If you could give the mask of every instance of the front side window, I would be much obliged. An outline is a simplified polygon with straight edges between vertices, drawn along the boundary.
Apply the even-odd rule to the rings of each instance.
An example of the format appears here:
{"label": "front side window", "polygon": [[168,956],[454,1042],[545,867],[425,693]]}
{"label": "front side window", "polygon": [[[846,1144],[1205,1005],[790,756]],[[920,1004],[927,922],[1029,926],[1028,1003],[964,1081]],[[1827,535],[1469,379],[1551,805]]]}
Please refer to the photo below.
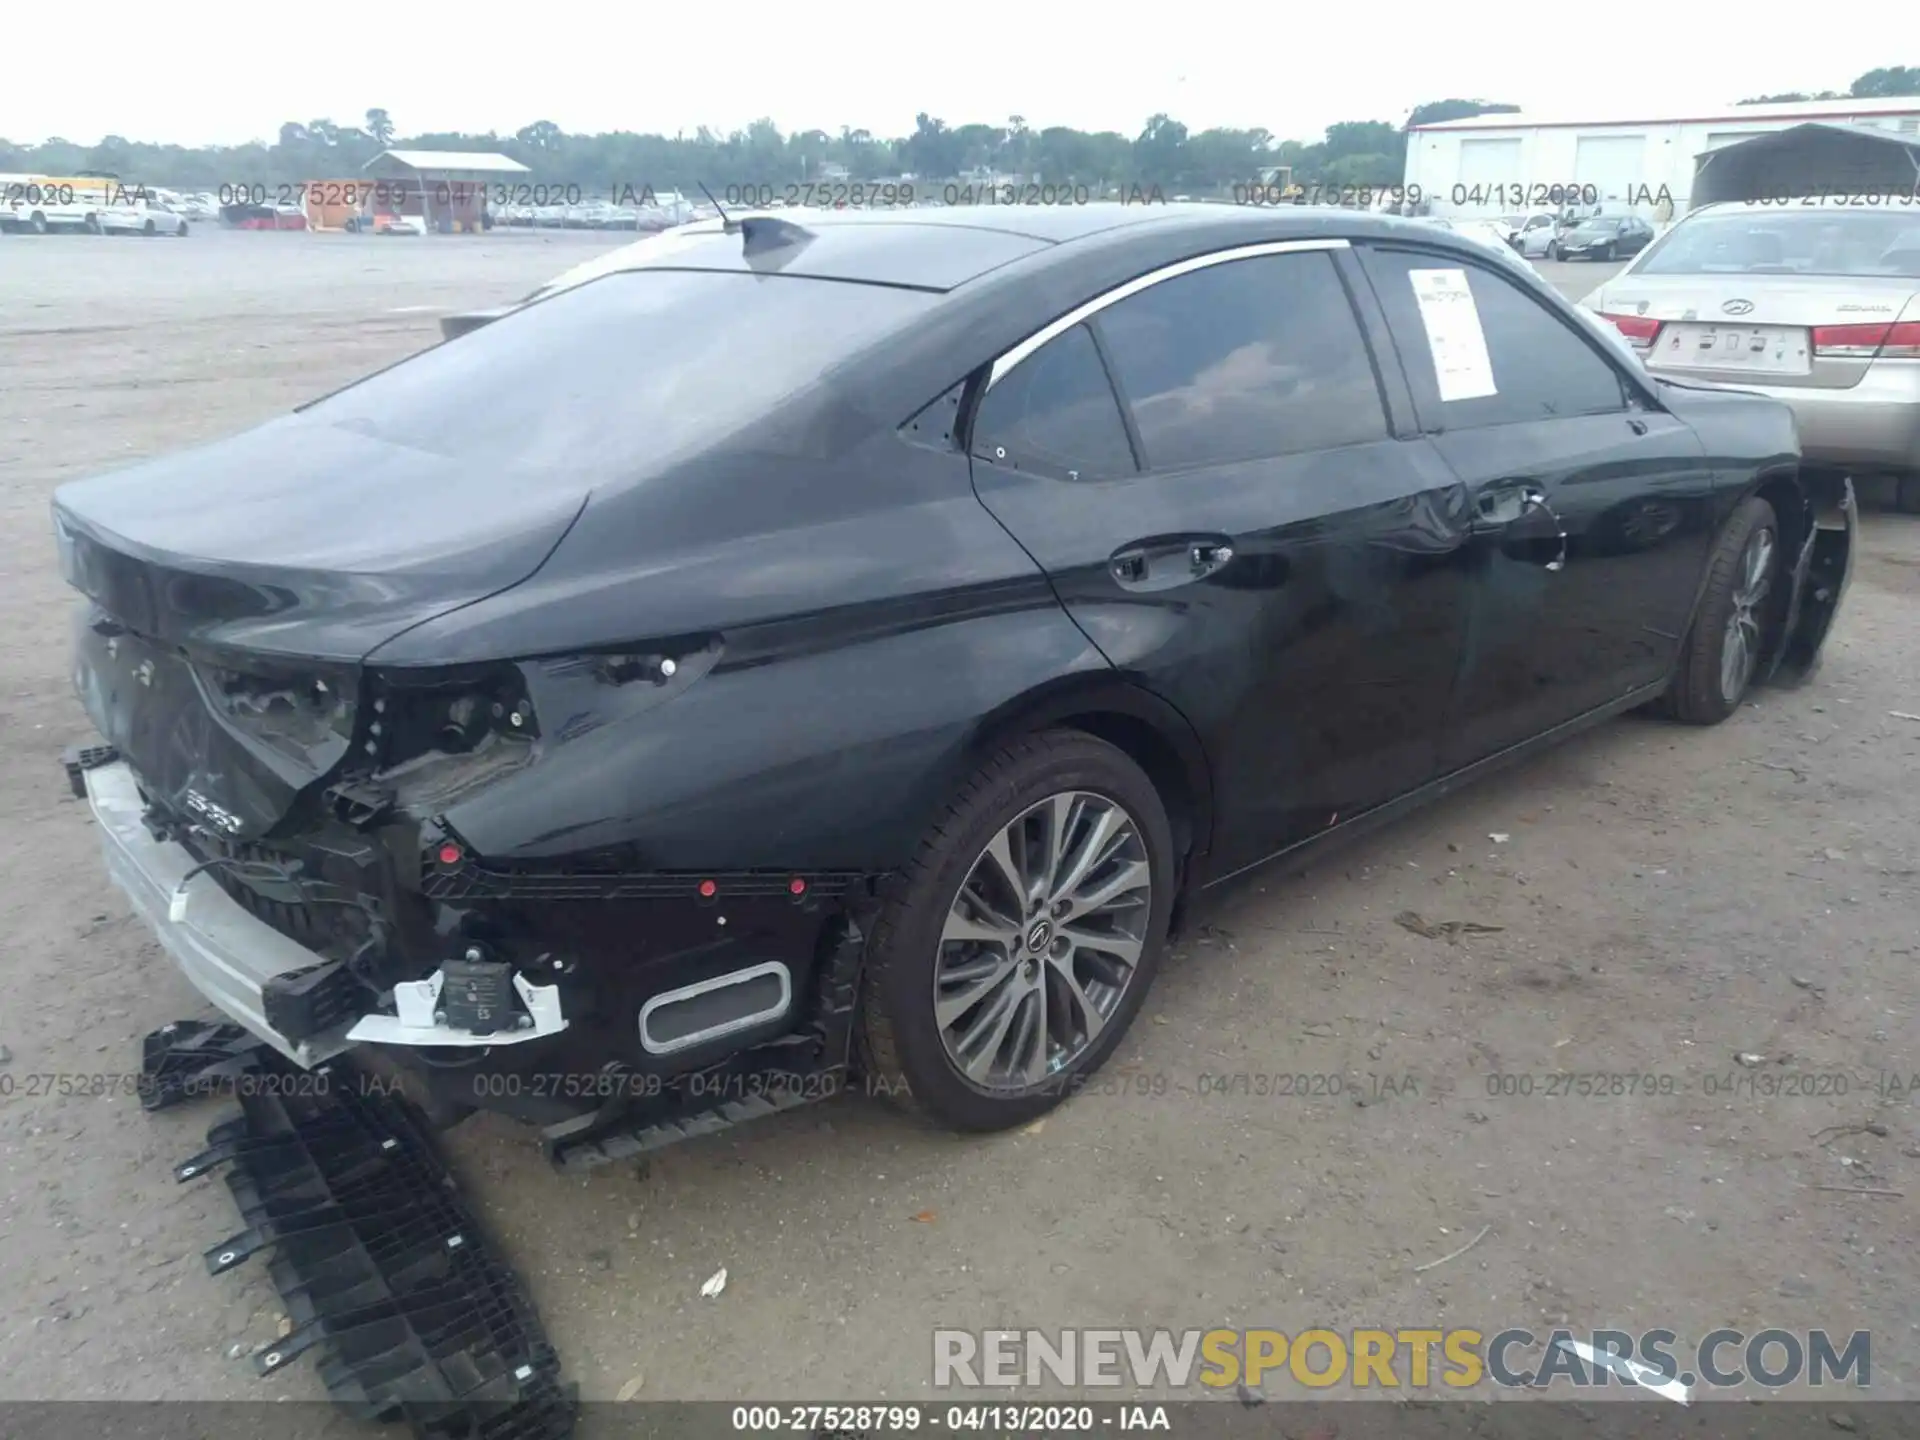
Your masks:
{"label": "front side window", "polygon": [[1176,470],[1322,450],[1387,438],[1387,423],[1373,364],[1335,263],[1325,250],[1258,256],[1212,265],[1160,282],[1097,313],[1096,321],[1124,401],[1131,411],[1148,470]]}
{"label": "front side window", "polygon": [[1387,315],[1425,426],[1450,430],[1624,411],[1628,395],[1620,375],[1587,338],[1518,284],[1483,268],[1442,257],[1368,247],[1363,259]]}

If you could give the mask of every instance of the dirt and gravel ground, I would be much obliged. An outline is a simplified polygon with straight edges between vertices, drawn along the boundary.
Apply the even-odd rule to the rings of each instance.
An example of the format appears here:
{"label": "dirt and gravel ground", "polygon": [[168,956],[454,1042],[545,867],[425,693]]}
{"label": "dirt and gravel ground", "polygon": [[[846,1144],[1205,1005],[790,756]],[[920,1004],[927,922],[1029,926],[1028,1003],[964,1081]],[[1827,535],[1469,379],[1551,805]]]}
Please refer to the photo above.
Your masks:
{"label": "dirt and gravel ground", "polygon": [[[1920,520],[1871,515],[1850,601],[1814,687],[1764,696],[1714,731],[1628,718],[1297,873],[1276,870],[1240,887],[1174,955],[1110,1078],[1030,1132],[967,1140],[924,1131],[860,1096],[801,1111],[580,1181],[551,1174],[528,1133],[482,1118],[453,1133],[454,1158],[534,1293],[588,1398],[842,1398],[925,1394],[935,1326],[1398,1326],[1667,1327],[1692,1340],[1719,1326],[1871,1329],[1876,1393],[1919,1395],[1920,1253],[1912,1242],[1920,1175],[1914,970],[1920,885]],[[419,240],[196,233],[189,241],[0,238],[0,863],[0,1355],[0,1399],[318,1397],[310,1365],[258,1382],[240,1355],[274,1334],[279,1311],[261,1264],[212,1280],[198,1256],[235,1223],[223,1185],[174,1185],[167,1165],[198,1148],[215,1104],[146,1116],[131,1096],[31,1095],[36,1076],[130,1072],[144,1031],[206,1010],[105,884],[92,830],[57,761],[84,729],[65,672],[68,599],[57,576],[45,504],[61,480],[240,429],[432,341],[437,308],[505,302],[609,242],[588,235]],[[1640,1095],[1498,1094],[1500,1075],[1644,1076]],[[1499,929],[1431,939],[1395,921],[1407,913]],[[1577,294],[1603,272],[1554,266],[1554,282]],[[700,1283],[725,1265],[725,1293],[703,1300]],[[1422,1271],[1486,1228],[1467,1254]],[[1252,1075],[1243,1094],[1210,1079]]]}

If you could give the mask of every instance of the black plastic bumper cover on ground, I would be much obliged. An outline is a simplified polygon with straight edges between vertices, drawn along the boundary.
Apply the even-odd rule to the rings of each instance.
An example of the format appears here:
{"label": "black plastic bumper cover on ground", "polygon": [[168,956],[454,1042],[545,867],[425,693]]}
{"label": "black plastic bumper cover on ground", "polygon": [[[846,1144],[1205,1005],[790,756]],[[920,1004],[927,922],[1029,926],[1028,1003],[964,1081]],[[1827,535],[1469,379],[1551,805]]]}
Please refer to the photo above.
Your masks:
{"label": "black plastic bumper cover on ground", "polygon": [[176,1178],[186,1182],[222,1165],[246,1228],[206,1253],[210,1272],[221,1273],[271,1248],[270,1273],[291,1320],[291,1330],[255,1357],[257,1371],[268,1376],[313,1348],[329,1395],[360,1420],[408,1420],[417,1436],[489,1440],[545,1440],[572,1432],[577,1403],[528,1297],[479,1229],[414,1107],[339,1061],[307,1073],[262,1050],[255,1068],[235,1083],[242,1113],[209,1131],[209,1149],[176,1167]]}

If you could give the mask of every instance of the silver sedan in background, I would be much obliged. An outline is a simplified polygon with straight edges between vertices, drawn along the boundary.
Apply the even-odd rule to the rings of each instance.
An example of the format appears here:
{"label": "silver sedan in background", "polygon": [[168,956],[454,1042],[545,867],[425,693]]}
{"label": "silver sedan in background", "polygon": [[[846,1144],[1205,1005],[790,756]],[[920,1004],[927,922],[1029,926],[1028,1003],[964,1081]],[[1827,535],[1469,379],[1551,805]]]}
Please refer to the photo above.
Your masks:
{"label": "silver sedan in background", "polygon": [[1796,414],[1806,461],[1856,472],[1920,476],[1920,204],[1894,197],[1880,206],[1811,200],[1786,206],[1741,202],[1706,206],[1692,213],[1581,302],[1621,331],[1655,376],[1763,393],[1787,402]]}

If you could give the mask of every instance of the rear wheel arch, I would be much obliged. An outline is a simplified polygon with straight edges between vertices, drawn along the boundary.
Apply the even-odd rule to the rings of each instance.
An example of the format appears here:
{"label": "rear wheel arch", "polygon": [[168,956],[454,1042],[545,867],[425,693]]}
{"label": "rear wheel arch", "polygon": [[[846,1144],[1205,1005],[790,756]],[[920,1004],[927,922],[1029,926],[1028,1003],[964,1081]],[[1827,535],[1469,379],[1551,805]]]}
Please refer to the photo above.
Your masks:
{"label": "rear wheel arch", "polygon": [[924,806],[930,821],[961,783],[1000,747],[1020,737],[1055,729],[1076,729],[1117,747],[1145,772],[1160,794],[1172,832],[1181,893],[1191,890],[1197,861],[1209,849],[1214,815],[1214,800],[1210,769],[1199,737],[1186,717],[1172,705],[1137,684],[1113,675],[1076,676],[1028,692],[982,717],[944,771]]}

